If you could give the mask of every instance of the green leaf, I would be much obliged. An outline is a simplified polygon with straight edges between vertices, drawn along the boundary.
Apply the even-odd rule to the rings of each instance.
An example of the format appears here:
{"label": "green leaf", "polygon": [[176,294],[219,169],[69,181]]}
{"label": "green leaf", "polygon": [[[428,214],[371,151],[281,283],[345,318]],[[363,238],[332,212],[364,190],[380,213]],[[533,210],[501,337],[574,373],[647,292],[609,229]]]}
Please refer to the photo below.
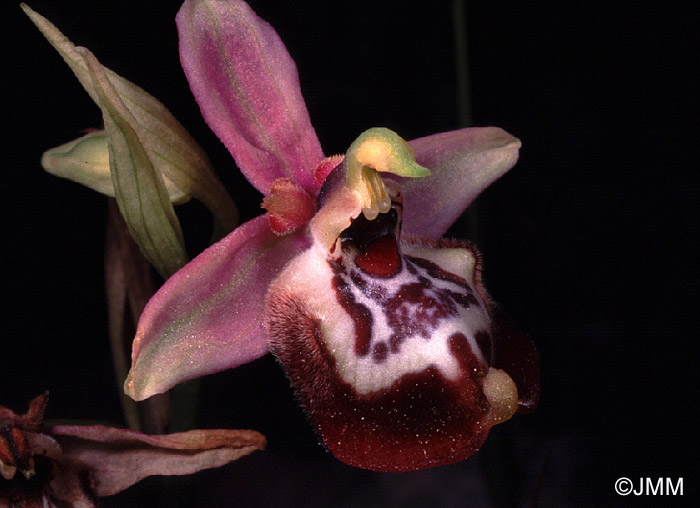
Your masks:
{"label": "green leaf", "polygon": [[137,123],[123,102],[104,69],[94,56],[86,48],[77,48],[78,55],[82,57],[92,82],[98,104],[102,110],[105,127],[109,141],[109,155],[111,174],[117,203],[131,234],[145,256],[165,280],[188,262],[181,229],[160,173],[156,171],[142,140],[132,126]]}
{"label": "green leaf", "polygon": [[[162,103],[139,87],[110,70],[104,67],[105,74],[134,121],[131,126],[138,134],[142,141],[143,146],[156,170],[173,183],[177,188],[201,201],[212,213],[215,219],[214,235],[215,239],[224,236],[236,226],[238,221],[238,214],[233,202],[215,173],[207,156],[186,130],[174,117]],[[92,99],[100,106],[99,99],[89,72],[75,45],[69,40],[49,21],[24,4],[20,4],[23,10],[69,66]]]}

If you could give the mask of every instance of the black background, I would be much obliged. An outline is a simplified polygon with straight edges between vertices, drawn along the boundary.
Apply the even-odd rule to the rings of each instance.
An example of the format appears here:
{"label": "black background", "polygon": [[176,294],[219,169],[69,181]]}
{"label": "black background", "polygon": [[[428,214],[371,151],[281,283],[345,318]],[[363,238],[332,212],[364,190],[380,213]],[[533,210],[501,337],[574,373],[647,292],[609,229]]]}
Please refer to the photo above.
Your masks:
{"label": "black background", "polygon": [[[672,2],[646,7],[627,1],[548,4],[540,2],[468,2],[466,24],[472,125],[498,125],[523,140],[521,158],[513,170],[483,193],[476,205],[477,233],[462,219],[449,235],[473,237],[485,256],[485,281],[492,295],[536,341],[542,361],[542,402],[537,412],[495,428],[482,451],[457,465],[402,475],[372,473],[347,467],[325,453],[296,405],[283,373],[269,356],[241,368],[204,378],[199,424],[203,427],[253,427],[268,436],[268,449],[220,469],[166,485],[185,506],[327,506],[331,507],[420,506],[692,506],[700,480],[692,464],[698,449],[697,249],[698,229],[698,85],[691,78],[698,69],[698,9]],[[108,350],[102,262],[106,205],[102,195],[44,173],[38,164],[42,151],[77,137],[84,128],[101,126],[101,115],[59,57],[12,1],[0,6],[1,67],[2,269],[2,344],[0,348],[0,403],[23,412],[29,399],[46,389],[52,391],[48,417],[122,421]],[[342,153],[361,130],[383,124],[408,139],[459,127],[455,56],[451,2],[281,2],[251,1],[253,8],[277,29],[297,63],[311,118],[326,153]],[[204,147],[247,220],[258,214],[261,196],[239,175],[229,154],[203,122],[179,65],[174,17],[180,2],[36,1],[29,4],[56,24],[74,43],[89,47],[104,64],[161,99]],[[673,498],[618,497],[613,482],[620,477],[684,477],[685,496]],[[152,479],[104,502],[106,506],[159,506],[160,480]],[[180,209],[194,251],[208,237],[206,212],[195,203]]]}

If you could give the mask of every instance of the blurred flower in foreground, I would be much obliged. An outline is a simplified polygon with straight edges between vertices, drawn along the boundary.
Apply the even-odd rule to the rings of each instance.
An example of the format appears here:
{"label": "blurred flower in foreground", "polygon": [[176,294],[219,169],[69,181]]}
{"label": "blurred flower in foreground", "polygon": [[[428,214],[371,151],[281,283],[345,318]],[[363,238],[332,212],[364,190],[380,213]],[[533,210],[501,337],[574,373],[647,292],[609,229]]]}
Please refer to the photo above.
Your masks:
{"label": "blurred flower in foreground", "polygon": [[58,425],[45,428],[43,420],[49,394],[45,393],[32,400],[27,414],[18,415],[8,408],[0,407],[0,508],[94,507],[96,498],[116,494],[150,475],[186,475],[226,464],[265,446],[265,438],[257,432],[246,430],[198,430],[166,435],[147,435],[132,431],[99,425]]}
{"label": "blurred flower in foreground", "polygon": [[178,271],[149,302],[142,315],[134,343],[132,368],[125,389],[139,401],[188,379],[234,367],[259,357],[271,349],[287,372],[301,402],[326,445],[341,461],[375,470],[406,471],[458,461],[477,451],[491,426],[509,418],[517,410],[533,410],[538,400],[538,359],[533,344],[498,312],[480,281],[481,259],[474,248],[462,242],[438,239],[482,190],[514,165],[520,141],[498,128],[461,129],[406,142],[388,129],[369,129],[352,144],[347,155],[325,158],[305,108],[294,63],[276,32],[242,1],[187,1],[177,15],[181,62],[205,120],[230,151],[242,172],[263,195],[267,213],[246,223]]}

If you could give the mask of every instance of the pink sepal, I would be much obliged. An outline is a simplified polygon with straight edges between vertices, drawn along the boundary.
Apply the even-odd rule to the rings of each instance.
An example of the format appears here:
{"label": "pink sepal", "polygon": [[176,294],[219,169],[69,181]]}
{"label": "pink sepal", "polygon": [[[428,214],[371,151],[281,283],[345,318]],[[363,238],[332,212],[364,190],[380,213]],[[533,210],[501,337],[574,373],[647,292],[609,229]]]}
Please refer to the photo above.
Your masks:
{"label": "pink sepal", "polygon": [[257,16],[245,2],[239,0],[221,1],[188,1],[183,4],[176,18],[179,33],[181,62],[193,93],[208,124],[230,151],[241,171],[257,189],[266,195],[274,179],[288,177],[308,190],[315,188],[314,170],[324,156],[311,122],[300,88],[296,66],[278,35],[269,24]]}
{"label": "pink sepal", "polygon": [[308,246],[308,241],[301,232],[279,237],[269,229],[269,219],[266,213],[246,223],[206,250],[170,278],[151,299],[143,311],[133,345],[132,367],[125,385],[125,392],[138,401],[163,392],[183,381],[237,366],[260,357],[267,352],[267,336],[262,324],[263,302],[268,286],[292,256]]}
{"label": "pink sepal", "polygon": [[430,169],[432,173],[429,177],[403,180],[402,187],[404,197],[403,226],[405,233],[425,238],[440,238],[454,222],[481,192],[510,169],[517,162],[520,141],[500,128],[487,127],[483,128],[469,128],[432,135],[410,141],[419,164]]}

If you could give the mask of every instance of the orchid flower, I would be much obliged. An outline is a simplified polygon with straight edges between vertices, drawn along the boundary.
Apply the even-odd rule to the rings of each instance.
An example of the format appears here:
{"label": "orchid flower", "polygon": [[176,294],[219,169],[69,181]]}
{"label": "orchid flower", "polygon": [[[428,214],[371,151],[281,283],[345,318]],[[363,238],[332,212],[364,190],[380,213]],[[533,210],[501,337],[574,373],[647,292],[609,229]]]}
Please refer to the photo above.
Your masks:
{"label": "orchid flower", "polygon": [[95,507],[95,498],[113,495],[152,475],[185,475],[226,464],[265,446],[265,438],[257,432],[246,430],[198,430],[166,435],[147,435],[132,431],[99,425],[57,425],[46,428],[43,419],[48,399],[48,392],[33,399],[26,414],[17,415],[10,408],[0,407],[0,507],[14,507],[38,508],[67,506],[88,508]]}
{"label": "orchid flower", "polygon": [[165,283],[143,310],[133,346],[132,365],[124,390],[140,401],[186,380],[241,365],[272,351],[287,373],[299,399],[327,448],[339,459],[354,466],[383,471],[407,471],[459,461],[477,451],[492,425],[507,420],[518,410],[533,409],[538,400],[537,355],[532,342],[497,312],[481,281],[481,259],[475,248],[464,242],[438,239],[481,191],[515,165],[521,142],[499,128],[470,128],[405,141],[389,129],[373,128],[358,136],[344,156],[324,157],[301,94],[296,66],[276,32],[241,0],[187,0],[177,15],[181,63],[205,120],[228,149],[242,172],[264,196],[262,205],[268,212],[245,223],[183,267]]}

